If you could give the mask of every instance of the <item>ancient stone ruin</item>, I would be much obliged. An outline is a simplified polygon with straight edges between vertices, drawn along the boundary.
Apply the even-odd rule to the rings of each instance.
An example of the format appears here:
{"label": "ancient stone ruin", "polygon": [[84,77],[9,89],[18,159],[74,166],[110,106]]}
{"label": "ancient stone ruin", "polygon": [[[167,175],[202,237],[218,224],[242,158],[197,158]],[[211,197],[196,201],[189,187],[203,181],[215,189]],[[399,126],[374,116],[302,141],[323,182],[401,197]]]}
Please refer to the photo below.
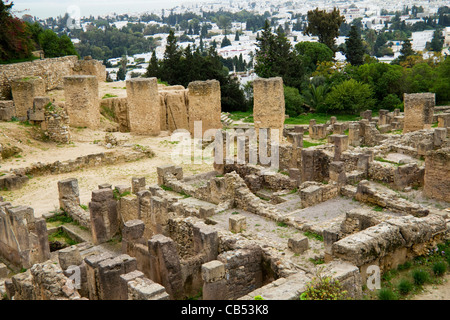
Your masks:
{"label": "ancient stone ruin", "polygon": [[[104,129],[101,143],[112,151],[79,156],[73,160],[39,163],[13,169],[0,178],[0,186],[9,190],[22,188],[32,177],[58,176],[58,182],[53,185],[58,208],[35,218],[35,208],[2,200],[0,208],[0,293],[10,300],[180,300],[194,298],[208,300],[252,300],[258,297],[269,300],[297,300],[318,274],[338,280],[351,298],[361,300],[373,265],[383,273],[426,253],[449,238],[450,169],[449,107],[434,107],[434,95],[428,93],[405,96],[405,111],[380,110],[377,117],[370,109],[362,112],[358,121],[342,122],[332,116],[326,124],[312,119],[308,125],[286,126],[282,78],[259,79],[254,82],[254,126],[225,126],[221,121],[220,83],[214,80],[193,82],[187,87],[158,85],[156,78],[136,78],[123,83],[127,96],[100,98],[96,64],[88,59],[62,77],[65,101],[55,101],[45,92],[35,90],[45,78],[28,83],[30,89],[25,90],[22,81],[12,83],[14,99],[0,102],[0,115],[4,121],[19,116],[40,125],[51,141],[68,144],[79,126],[91,130],[86,135],[97,134],[107,112],[118,136]],[[156,147],[162,148],[162,137],[181,129],[193,138],[191,152],[204,152],[213,160],[203,171],[197,172],[188,164],[165,161],[144,169],[145,175],[129,175],[127,171],[118,171],[121,165],[146,157],[157,158],[162,155],[138,146],[125,146],[118,137],[126,136],[143,141],[157,141]],[[85,183],[82,170],[94,167],[99,171],[95,186]],[[108,169],[127,179],[116,183],[105,178],[103,168],[109,165]],[[275,137],[260,135],[265,130],[277,133]],[[181,144],[171,141],[171,151]],[[200,132],[196,124],[200,120],[202,125]],[[90,71],[80,75],[80,68]]]}

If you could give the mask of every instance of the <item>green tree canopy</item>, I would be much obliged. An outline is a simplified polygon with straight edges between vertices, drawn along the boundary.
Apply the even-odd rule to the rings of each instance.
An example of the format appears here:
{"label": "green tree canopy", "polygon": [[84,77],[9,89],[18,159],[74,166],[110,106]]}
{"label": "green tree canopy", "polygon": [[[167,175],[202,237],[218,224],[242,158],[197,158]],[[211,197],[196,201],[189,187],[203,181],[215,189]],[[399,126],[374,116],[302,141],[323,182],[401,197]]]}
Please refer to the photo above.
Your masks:
{"label": "green tree canopy", "polygon": [[310,72],[314,72],[317,68],[317,64],[326,61],[333,61],[334,53],[329,47],[322,43],[316,42],[312,42],[304,41],[296,44],[295,49],[300,56],[304,64],[305,68]]}
{"label": "green tree canopy", "polygon": [[327,96],[325,103],[328,112],[346,113],[359,114],[359,112],[365,109],[373,107],[375,102],[373,98],[373,92],[370,86],[352,79],[343,82],[333,87]]}
{"label": "green tree canopy", "polygon": [[361,37],[357,27],[353,25],[350,30],[348,38],[345,41],[346,47],[345,54],[348,62],[351,64],[356,66],[364,64],[364,57],[365,51]]}
{"label": "green tree canopy", "polygon": [[332,12],[329,13],[325,10],[320,10],[317,8],[314,10],[308,11],[307,15],[308,23],[304,31],[304,35],[309,35],[318,36],[319,42],[325,44],[334,51],[336,51],[335,40],[339,35],[339,29],[341,24],[345,21],[344,17],[340,15],[339,9],[334,8]]}

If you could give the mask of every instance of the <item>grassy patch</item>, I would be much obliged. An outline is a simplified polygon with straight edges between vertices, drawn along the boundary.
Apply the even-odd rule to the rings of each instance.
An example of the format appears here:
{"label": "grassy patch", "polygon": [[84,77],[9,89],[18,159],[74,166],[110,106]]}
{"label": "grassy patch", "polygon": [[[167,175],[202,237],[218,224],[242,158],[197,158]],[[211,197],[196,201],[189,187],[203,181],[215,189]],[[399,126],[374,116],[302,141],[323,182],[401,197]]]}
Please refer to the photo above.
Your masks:
{"label": "grassy patch", "polygon": [[64,243],[70,246],[77,244],[78,242],[70,238],[68,234],[61,229],[59,229],[59,230],[53,233],[48,236],[49,240],[49,242],[56,242],[56,241]]}
{"label": "grassy patch", "polygon": [[307,148],[315,146],[317,146],[325,144],[326,143],[314,143],[307,141],[304,140],[303,143],[303,148]]}
{"label": "grassy patch", "polygon": [[109,94],[111,93],[107,93],[101,98],[104,99],[118,97],[117,95]]}
{"label": "grassy patch", "polygon": [[228,116],[231,120],[236,121],[248,118],[248,117],[252,116],[252,112],[243,112],[235,111],[237,112],[233,112]]}
{"label": "grassy patch", "polygon": [[379,157],[375,157],[375,160],[381,162],[392,164],[396,166],[401,166],[405,164],[399,164],[399,163],[384,159],[384,158]]}
{"label": "grassy patch", "polygon": [[171,187],[163,185],[160,186],[163,190],[168,191],[173,191],[173,189]]}
{"label": "grassy patch", "polygon": [[310,239],[314,239],[319,241],[323,241],[321,242],[325,241],[323,240],[323,236],[314,232],[309,231],[305,231],[307,232],[304,232],[304,235]]}
{"label": "grassy patch", "polygon": [[62,211],[57,213],[52,217],[46,219],[46,222],[50,223],[54,223],[56,222],[62,224],[68,223],[72,223],[74,221],[66,212]]}
{"label": "grassy patch", "polygon": [[[324,124],[331,120],[330,119],[332,115],[323,114],[319,113],[310,113],[308,114],[307,114],[295,117],[290,117],[286,119],[285,120],[285,124],[309,124],[310,120],[315,119],[317,124]],[[342,114],[344,115],[336,115],[337,120],[340,121],[354,121],[359,120],[359,116],[355,115],[348,115]]]}

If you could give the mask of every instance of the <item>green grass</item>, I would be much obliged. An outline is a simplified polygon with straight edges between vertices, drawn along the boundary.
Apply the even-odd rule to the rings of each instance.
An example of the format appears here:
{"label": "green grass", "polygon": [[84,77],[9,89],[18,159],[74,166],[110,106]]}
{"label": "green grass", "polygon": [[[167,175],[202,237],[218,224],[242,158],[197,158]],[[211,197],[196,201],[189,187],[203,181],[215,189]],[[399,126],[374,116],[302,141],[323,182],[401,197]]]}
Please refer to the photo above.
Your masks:
{"label": "green grass", "polygon": [[314,143],[307,141],[304,140],[303,143],[303,148],[307,148],[315,146],[317,146],[325,144],[326,143]]}
{"label": "green grass", "polygon": [[[310,120],[315,119],[317,124],[325,124],[328,120],[329,122],[332,115],[323,114],[319,113],[310,113],[308,114],[295,117],[290,117],[286,119],[285,120],[285,124],[309,124]],[[355,121],[360,119],[359,115],[347,115],[343,114],[345,115],[335,115],[337,119],[337,121]]]}
{"label": "green grass", "polygon": [[67,213],[63,211],[64,212],[59,212],[54,215],[54,216],[47,219],[46,218],[46,222],[52,223],[55,222],[59,222],[62,224],[67,223],[71,223],[74,221]]}
{"label": "green grass", "polygon": [[323,236],[319,234],[309,231],[305,231],[307,232],[304,232],[304,235],[310,239],[314,239],[319,241],[323,241],[321,242],[325,241],[323,240]]}
{"label": "green grass", "polygon": [[163,190],[168,191],[172,191],[174,190],[170,187],[163,185],[160,186]]}
{"label": "green grass", "polygon": [[375,160],[381,162],[392,164],[396,166],[401,166],[405,164],[399,164],[399,163],[384,159],[384,158],[379,157],[375,157]]}
{"label": "green grass", "polygon": [[230,112],[229,118],[233,120],[233,121],[237,121],[252,116],[253,113],[251,111],[247,112],[234,111],[236,112]]}
{"label": "green grass", "polygon": [[104,99],[117,97],[119,96],[113,94],[107,93],[101,98]]}
{"label": "green grass", "polygon": [[48,238],[49,238],[49,242],[54,242],[56,241],[63,242],[69,245],[70,246],[77,244],[78,242],[70,238],[67,233],[60,229],[54,233],[49,235]]}

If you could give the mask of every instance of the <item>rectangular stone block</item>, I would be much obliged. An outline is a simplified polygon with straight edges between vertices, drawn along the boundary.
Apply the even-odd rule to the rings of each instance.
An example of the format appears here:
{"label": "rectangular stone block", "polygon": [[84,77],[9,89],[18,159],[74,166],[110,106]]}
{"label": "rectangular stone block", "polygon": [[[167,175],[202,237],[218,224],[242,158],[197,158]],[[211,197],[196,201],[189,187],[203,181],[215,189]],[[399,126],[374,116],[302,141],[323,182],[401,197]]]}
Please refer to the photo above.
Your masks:
{"label": "rectangular stone block", "polygon": [[419,130],[426,129],[430,129],[432,124],[435,102],[435,93],[420,93],[410,94],[404,93],[404,124],[403,133]]}
{"label": "rectangular stone block", "polygon": [[295,237],[291,238],[288,239],[288,246],[293,252],[297,254],[301,254],[308,250],[309,246],[308,239],[306,236],[300,235],[296,235]]}
{"label": "rectangular stone block", "polygon": [[15,107],[16,117],[26,120],[28,110],[33,108],[34,97],[39,96],[45,95],[46,86],[44,80],[40,77],[34,76],[26,77],[14,79],[11,83],[11,89]]}
{"label": "rectangular stone block", "polygon": [[131,133],[142,135],[159,135],[161,131],[161,110],[157,82],[157,78],[135,78],[126,81],[128,104],[128,119]]}
{"label": "rectangular stone block", "polygon": [[245,216],[241,216],[237,215],[229,218],[229,230],[232,232],[239,233],[246,229],[246,218]]}

